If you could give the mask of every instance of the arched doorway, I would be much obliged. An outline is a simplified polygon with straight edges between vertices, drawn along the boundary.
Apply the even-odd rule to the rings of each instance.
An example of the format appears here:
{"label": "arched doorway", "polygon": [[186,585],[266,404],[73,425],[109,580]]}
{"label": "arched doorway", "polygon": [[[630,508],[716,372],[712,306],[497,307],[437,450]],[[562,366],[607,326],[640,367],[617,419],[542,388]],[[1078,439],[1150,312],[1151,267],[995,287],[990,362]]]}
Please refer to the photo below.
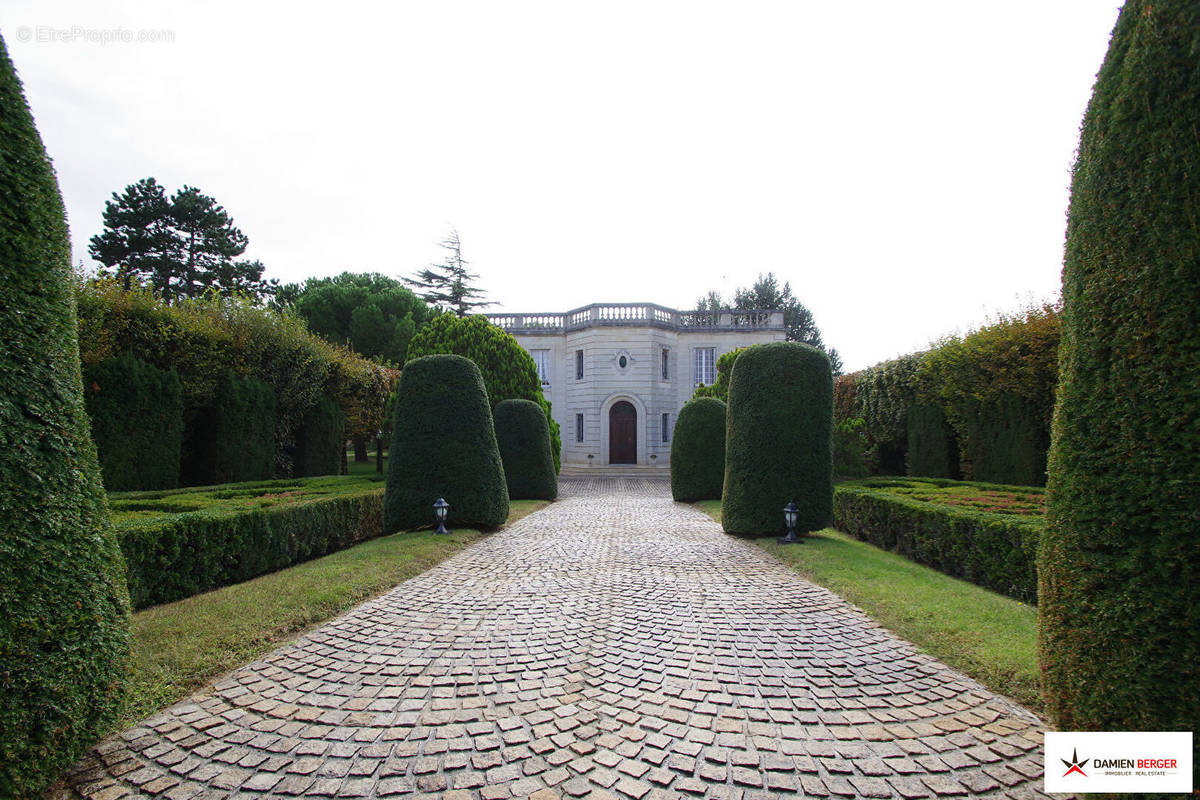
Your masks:
{"label": "arched doorway", "polygon": [[637,464],[637,412],[634,406],[626,401],[619,401],[612,406],[609,412],[609,464]]}

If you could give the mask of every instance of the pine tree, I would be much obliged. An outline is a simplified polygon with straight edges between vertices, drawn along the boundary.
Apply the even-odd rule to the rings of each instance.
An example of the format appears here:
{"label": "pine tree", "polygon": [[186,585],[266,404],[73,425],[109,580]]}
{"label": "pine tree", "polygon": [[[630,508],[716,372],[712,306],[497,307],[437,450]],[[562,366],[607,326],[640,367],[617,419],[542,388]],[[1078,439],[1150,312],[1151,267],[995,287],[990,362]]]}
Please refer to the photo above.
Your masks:
{"label": "pine tree", "polygon": [[457,230],[452,228],[450,234],[439,245],[449,253],[444,262],[422,270],[412,277],[402,279],[408,284],[414,287],[425,302],[452,310],[459,318],[468,315],[472,309],[488,306],[490,302],[483,300],[484,292],[470,283],[480,276],[465,269],[468,262],[462,258],[460,237]]}

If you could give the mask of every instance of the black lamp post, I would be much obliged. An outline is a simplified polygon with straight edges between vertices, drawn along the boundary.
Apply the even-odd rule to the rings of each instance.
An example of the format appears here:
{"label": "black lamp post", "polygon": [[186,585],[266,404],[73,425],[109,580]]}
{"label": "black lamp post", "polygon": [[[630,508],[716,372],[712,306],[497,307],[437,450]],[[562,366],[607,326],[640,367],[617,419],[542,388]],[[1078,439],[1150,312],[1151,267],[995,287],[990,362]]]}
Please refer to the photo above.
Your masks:
{"label": "black lamp post", "polygon": [[794,501],[790,501],[783,510],[786,524],[788,531],[786,536],[777,538],[777,542],[781,544],[794,543],[801,543],[802,539],[797,536],[795,528],[798,518],[798,512],[799,510]]}
{"label": "black lamp post", "polygon": [[445,528],[444,523],[450,506],[444,499],[439,497],[434,504],[435,515],[438,525],[435,534],[447,534],[451,532]]}

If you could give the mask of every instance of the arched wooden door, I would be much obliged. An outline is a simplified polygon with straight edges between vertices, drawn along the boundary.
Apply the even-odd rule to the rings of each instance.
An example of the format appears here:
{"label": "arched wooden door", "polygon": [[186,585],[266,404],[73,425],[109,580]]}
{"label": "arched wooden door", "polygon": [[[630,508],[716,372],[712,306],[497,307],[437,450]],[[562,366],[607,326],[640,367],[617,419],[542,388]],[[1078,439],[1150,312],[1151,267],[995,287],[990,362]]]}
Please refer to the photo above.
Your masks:
{"label": "arched wooden door", "polygon": [[635,407],[627,401],[619,401],[612,406],[609,413],[610,451],[609,464],[637,464],[637,413]]}

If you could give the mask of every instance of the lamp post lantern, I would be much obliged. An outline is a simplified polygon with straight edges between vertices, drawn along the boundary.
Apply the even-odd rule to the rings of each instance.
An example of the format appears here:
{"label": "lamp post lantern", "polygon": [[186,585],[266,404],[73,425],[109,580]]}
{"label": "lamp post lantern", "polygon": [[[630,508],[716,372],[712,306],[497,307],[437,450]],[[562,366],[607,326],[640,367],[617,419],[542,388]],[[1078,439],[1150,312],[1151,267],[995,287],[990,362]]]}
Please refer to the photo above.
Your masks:
{"label": "lamp post lantern", "polygon": [[788,531],[786,536],[777,538],[777,542],[781,544],[796,543],[802,542],[801,538],[797,536],[795,528],[798,518],[798,512],[799,510],[794,501],[790,501],[783,510],[785,521]]}
{"label": "lamp post lantern", "polygon": [[440,496],[434,504],[435,515],[438,525],[435,534],[447,534],[451,532],[445,528],[444,524],[450,505]]}

